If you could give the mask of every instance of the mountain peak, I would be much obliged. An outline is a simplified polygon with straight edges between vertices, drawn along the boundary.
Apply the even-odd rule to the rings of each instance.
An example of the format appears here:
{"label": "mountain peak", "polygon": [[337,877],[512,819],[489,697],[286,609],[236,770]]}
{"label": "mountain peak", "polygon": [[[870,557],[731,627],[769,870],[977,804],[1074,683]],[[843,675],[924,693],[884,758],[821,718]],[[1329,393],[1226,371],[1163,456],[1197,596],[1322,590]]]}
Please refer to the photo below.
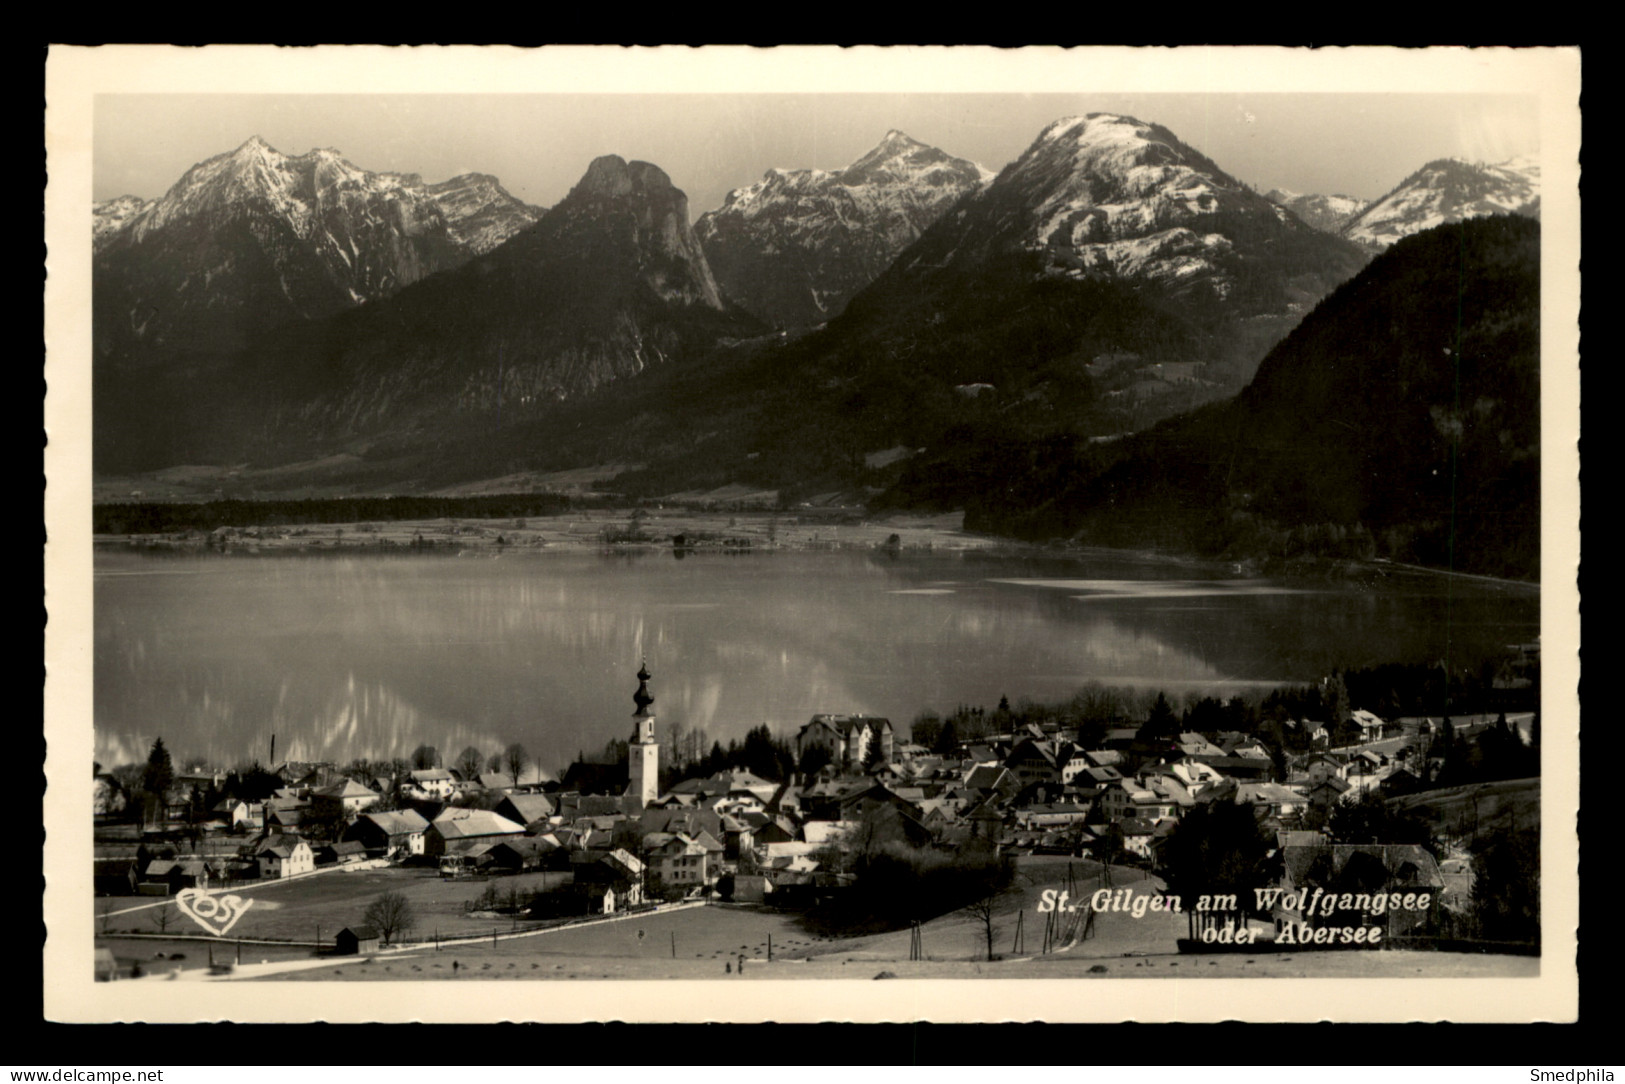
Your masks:
{"label": "mountain peak", "polygon": [[673,189],[671,179],[660,167],[644,161],[628,161],[617,155],[605,155],[594,159],[581,179],[570,194],[579,198],[622,198],[636,194],[651,194]]}
{"label": "mountain peak", "polygon": [[1040,133],[1037,142],[1053,142],[1068,136],[1096,132],[1105,127],[1125,125],[1134,128],[1149,127],[1134,118],[1112,113],[1095,112],[1060,118],[1050,124]]}
{"label": "mountain peak", "polygon": [[1539,168],[1517,168],[1510,163],[1486,164],[1450,157],[1431,160],[1405,178],[1398,186],[1345,223],[1341,230],[1344,236],[1376,252],[1404,237],[1442,224],[1480,216],[1509,213],[1538,214]]}
{"label": "mountain peak", "polygon": [[720,284],[736,303],[769,324],[780,327],[812,327],[840,313],[852,296],[879,276],[896,256],[962,197],[988,183],[992,175],[973,162],[954,157],[893,128],[875,145],[843,170],[769,168],[758,183],[730,191],[723,206],[702,216],[695,227]]}
{"label": "mountain peak", "polygon": [[260,136],[256,134],[246,140],[233,152],[235,156],[273,154],[280,154]]}
{"label": "mountain peak", "polygon": [[631,179],[626,160],[616,155],[605,155],[594,159],[581,179],[572,191],[572,195],[607,197],[612,198],[629,194],[631,190]]}

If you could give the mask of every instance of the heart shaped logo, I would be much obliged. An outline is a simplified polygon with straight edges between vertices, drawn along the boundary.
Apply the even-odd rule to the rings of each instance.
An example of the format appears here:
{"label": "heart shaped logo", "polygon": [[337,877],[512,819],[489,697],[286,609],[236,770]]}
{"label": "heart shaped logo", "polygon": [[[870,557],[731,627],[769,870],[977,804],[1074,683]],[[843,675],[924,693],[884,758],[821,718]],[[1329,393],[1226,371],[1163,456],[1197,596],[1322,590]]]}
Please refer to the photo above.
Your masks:
{"label": "heart shaped logo", "polygon": [[252,898],[245,900],[236,895],[222,895],[212,896],[197,888],[187,888],[177,893],[176,901],[181,911],[207,932],[215,936],[223,936],[237,922],[253,903]]}

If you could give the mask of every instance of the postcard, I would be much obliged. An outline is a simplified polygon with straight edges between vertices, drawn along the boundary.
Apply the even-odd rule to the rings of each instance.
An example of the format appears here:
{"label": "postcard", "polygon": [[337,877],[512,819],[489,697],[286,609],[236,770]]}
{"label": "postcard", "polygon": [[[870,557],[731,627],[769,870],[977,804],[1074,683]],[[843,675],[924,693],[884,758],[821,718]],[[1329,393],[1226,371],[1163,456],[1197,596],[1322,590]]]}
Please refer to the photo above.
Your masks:
{"label": "postcard", "polygon": [[273,47],[55,47],[47,58],[45,1008],[54,1021],[1551,1021],[1577,1017],[1579,60],[1578,49]]}

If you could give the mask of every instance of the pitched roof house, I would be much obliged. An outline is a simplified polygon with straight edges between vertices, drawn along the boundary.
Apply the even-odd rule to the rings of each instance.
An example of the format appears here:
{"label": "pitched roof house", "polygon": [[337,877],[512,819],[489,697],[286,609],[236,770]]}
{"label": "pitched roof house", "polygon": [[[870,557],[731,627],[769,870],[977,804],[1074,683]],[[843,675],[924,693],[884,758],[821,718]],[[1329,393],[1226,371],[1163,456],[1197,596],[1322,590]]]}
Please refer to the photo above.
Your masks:
{"label": "pitched roof house", "polygon": [[313,812],[317,813],[338,812],[345,816],[352,816],[379,801],[381,796],[375,791],[351,779],[344,779],[333,784],[313,791],[310,798]]}
{"label": "pitched roof house", "polygon": [[370,853],[381,856],[394,855],[416,855],[424,853],[424,838],[430,823],[414,810],[393,811],[364,813],[342,833],[341,840],[356,840],[361,842]]}
{"label": "pitched roof house", "polygon": [[499,841],[503,837],[524,835],[524,826],[492,811],[474,809],[448,808],[429,825],[424,838],[424,853],[429,856],[443,855],[449,843],[471,840]]}
{"label": "pitched roof house", "polygon": [[506,795],[493,809],[496,813],[522,825],[527,825],[549,819],[556,811],[556,803],[546,794],[514,794]]}
{"label": "pitched roof house", "polygon": [[437,768],[413,770],[403,786],[408,789],[424,796],[439,800],[447,800],[454,795],[456,780],[450,771]]}
{"label": "pitched roof house", "polygon": [[814,747],[826,749],[833,763],[855,767],[864,764],[872,750],[878,748],[878,757],[888,763],[894,755],[894,733],[892,725],[887,718],[860,715],[817,714],[799,731],[794,741],[798,762]]}
{"label": "pitched roof house", "polygon": [[315,868],[314,853],[306,839],[284,835],[267,837],[254,850],[254,857],[258,860],[261,878],[276,879],[285,878],[313,872]]}

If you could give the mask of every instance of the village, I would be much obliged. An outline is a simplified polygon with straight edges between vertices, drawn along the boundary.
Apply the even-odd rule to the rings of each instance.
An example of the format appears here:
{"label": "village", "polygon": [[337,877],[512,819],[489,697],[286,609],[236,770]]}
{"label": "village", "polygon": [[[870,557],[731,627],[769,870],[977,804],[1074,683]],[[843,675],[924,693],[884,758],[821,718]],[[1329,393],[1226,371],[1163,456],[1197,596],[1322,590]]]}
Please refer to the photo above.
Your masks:
{"label": "village", "polygon": [[[248,772],[166,771],[161,738],[146,771],[161,799],[110,772],[97,775],[97,979],[251,975],[246,959],[285,977],[315,977],[314,963],[363,962],[460,946],[507,960],[507,977],[575,977],[573,962],[539,975],[538,946],[585,938],[584,926],[672,914],[669,949],[639,926],[633,947],[607,953],[676,961],[743,972],[748,959],[804,962],[837,952],[919,965],[1073,953],[1075,958],[1157,956],[1263,944],[1325,950],[1334,926],[1354,948],[1434,948],[1478,934],[1481,951],[1524,951],[1485,940],[1473,853],[1481,828],[1538,805],[1538,724],[1535,713],[1385,719],[1354,708],[1335,724],[1291,720],[1293,752],[1255,733],[1179,730],[1180,718],[1160,696],[1144,723],[1071,729],[1053,716],[1023,722],[1007,705],[961,712],[965,741],[951,722],[921,718],[905,736],[886,717],[819,713],[777,746],[763,727],[750,740],[778,752],[784,772],[693,762],[665,766],[647,664],[638,670],[631,733],[619,762],[578,762],[558,781],[517,753],[460,756],[454,765],[349,766],[288,761]],[[1177,906],[1193,875],[1178,868],[1178,838],[1239,809],[1258,833],[1261,906],[1199,917]],[[1002,879],[959,879],[931,914],[853,906],[881,854],[914,869],[1007,870]],[[1410,906],[1351,917],[1306,905],[1311,892],[1406,895]],[[927,924],[941,957],[921,945]],[[1063,890],[1075,906],[1053,906]]]}

